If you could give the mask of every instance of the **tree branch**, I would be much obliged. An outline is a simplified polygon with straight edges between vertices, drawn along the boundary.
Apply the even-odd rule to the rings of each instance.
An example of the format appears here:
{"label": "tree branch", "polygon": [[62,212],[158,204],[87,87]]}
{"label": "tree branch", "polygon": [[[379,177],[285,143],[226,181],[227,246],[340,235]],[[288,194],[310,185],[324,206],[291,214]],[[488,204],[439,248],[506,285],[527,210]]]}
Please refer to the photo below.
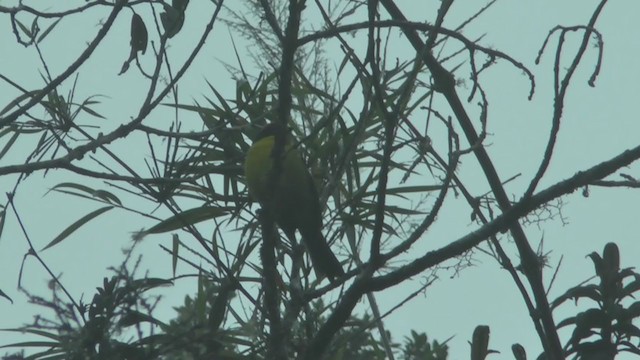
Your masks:
{"label": "tree branch", "polygon": [[513,226],[519,219],[543,205],[559,197],[569,194],[582,187],[588,185],[613,173],[623,167],[627,166],[640,159],[640,145],[622,153],[606,161],[580,172],[569,178],[553,185],[527,199],[522,200],[514,204],[506,211],[478,229],[439,249],[432,251],[404,266],[385,275],[373,278],[364,285],[364,291],[379,291],[395,285],[427,269],[457,256],[461,255],[497,233]]}

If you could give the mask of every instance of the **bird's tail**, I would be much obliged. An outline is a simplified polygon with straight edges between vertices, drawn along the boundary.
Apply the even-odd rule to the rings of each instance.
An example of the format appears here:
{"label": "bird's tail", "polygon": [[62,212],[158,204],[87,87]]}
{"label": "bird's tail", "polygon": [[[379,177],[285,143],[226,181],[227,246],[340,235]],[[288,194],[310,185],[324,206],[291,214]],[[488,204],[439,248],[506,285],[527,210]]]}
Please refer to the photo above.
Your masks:
{"label": "bird's tail", "polygon": [[337,278],[344,276],[345,274],[342,266],[332,251],[322,234],[318,232],[314,234],[301,234],[303,242],[304,242],[310,256],[314,268],[319,275],[326,276],[332,283]]}

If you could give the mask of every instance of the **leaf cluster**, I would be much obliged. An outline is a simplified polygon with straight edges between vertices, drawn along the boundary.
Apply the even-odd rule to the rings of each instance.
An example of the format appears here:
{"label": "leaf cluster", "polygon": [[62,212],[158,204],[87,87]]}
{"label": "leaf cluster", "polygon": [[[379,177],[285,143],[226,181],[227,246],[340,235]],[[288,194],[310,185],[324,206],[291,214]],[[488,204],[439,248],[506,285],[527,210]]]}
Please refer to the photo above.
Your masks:
{"label": "leaf cluster", "polygon": [[[199,277],[198,290],[193,296],[186,296],[182,305],[175,308],[176,316],[166,323],[153,316],[156,300],[150,291],[173,286],[171,281],[155,278],[134,279],[131,275],[120,274],[103,280],[103,285],[97,288],[90,304],[83,305],[81,313],[74,312],[72,304],[57,295],[55,287],[50,300],[31,295],[31,301],[53,312],[54,318],[48,318],[44,313],[38,316],[34,323],[18,328],[2,330],[10,332],[21,332],[43,339],[3,345],[3,349],[20,348],[21,352],[3,355],[2,360],[33,359],[121,359],[136,360],[141,359],[192,360],[207,358],[232,359],[265,359],[262,321],[260,313],[256,313],[252,321],[230,324],[224,319],[228,316],[239,319],[229,305],[235,297],[233,288],[218,285],[204,276]],[[368,328],[376,321],[366,314],[361,317],[352,317],[328,350],[329,359],[386,359],[381,340],[374,337]],[[447,343],[429,342],[426,334],[411,330],[411,335],[405,338],[402,344],[392,344],[400,360],[446,360],[448,352]],[[324,320],[322,314],[326,308],[319,299],[308,308],[309,322],[297,325],[292,334],[292,343],[303,346],[311,328],[318,327]],[[23,354],[26,349],[30,355]]]}
{"label": "leaf cluster", "polygon": [[639,355],[638,344],[640,344],[640,329],[632,322],[640,317],[640,300],[628,304],[627,299],[634,299],[640,290],[640,274],[636,273],[632,267],[620,268],[620,252],[618,246],[614,243],[607,243],[601,255],[595,252],[588,255],[593,262],[597,284],[584,284],[571,288],[553,302],[554,307],[559,306],[568,300],[573,300],[576,304],[581,300],[588,300],[596,305],[558,322],[558,328],[573,326],[573,331],[565,349],[568,355],[575,354],[585,359],[595,355],[612,358],[619,352],[630,352]]}

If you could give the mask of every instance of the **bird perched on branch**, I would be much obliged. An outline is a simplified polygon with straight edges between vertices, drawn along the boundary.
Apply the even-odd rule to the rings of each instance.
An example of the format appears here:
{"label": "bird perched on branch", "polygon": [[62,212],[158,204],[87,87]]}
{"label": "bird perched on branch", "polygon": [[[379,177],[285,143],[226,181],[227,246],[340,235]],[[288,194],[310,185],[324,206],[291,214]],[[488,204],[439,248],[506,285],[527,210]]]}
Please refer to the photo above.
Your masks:
{"label": "bird perched on branch", "polygon": [[292,145],[287,129],[281,123],[270,123],[261,130],[246,155],[245,164],[245,175],[250,196],[259,202],[262,207],[273,219],[291,242],[295,244],[295,232],[298,231],[311,259],[314,269],[319,276],[327,276],[331,282],[344,275],[342,266],[331,250],[322,233],[322,214],[317,191],[313,180],[298,150]]}

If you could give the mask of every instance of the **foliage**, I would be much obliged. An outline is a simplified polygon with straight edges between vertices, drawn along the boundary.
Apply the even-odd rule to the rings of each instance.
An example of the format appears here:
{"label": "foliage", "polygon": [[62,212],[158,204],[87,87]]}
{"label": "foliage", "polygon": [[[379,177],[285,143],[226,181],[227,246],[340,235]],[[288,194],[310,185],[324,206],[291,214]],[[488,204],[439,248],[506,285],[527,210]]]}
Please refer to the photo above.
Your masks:
{"label": "foliage", "polygon": [[[98,288],[90,304],[81,307],[87,312],[80,312],[80,319],[74,310],[75,304],[69,302],[59,295],[60,290],[53,287],[51,300],[31,295],[31,301],[53,312],[54,318],[47,318],[43,313],[33,323],[20,328],[4,330],[27,333],[45,339],[5,345],[0,348],[19,348],[31,350],[32,354],[27,357],[22,352],[3,356],[2,360],[63,358],[68,359],[150,359],[183,360],[210,358],[231,359],[265,359],[261,349],[265,346],[259,341],[262,330],[259,318],[223,328],[224,318],[233,314],[228,307],[234,296],[232,287],[219,287],[203,275],[199,279],[198,291],[193,297],[186,296],[183,304],[175,309],[177,316],[166,324],[153,316],[158,299],[149,295],[149,291],[173,285],[168,280],[148,278],[134,279],[132,274],[121,273],[108,279],[104,279],[103,286]],[[341,330],[338,339],[327,351],[331,359],[387,359],[381,340],[373,337],[369,329],[377,322],[365,314],[362,318],[351,318],[348,326]],[[435,341],[429,344],[426,334],[412,331],[402,344],[393,344],[398,359],[416,359],[443,360],[447,358],[448,347]],[[321,324],[324,307],[321,301],[316,301],[308,310],[309,321],[304,324],[298,324],[292,335],[293,348],[304,346],[304,340],[309,334],[309,326],[316,327]],[[32,352],[43,348],[47,350]]]}
{"label": "foliage", "polygon": [[[636,301],[626,306],[624,302],[629,298],[635,299],[640,293],[640,275],[633,271],[633,267],[620,268],[620,255],[618,247],[615,243],[608,243],[604,248],[602,255],[594,252],[588,255],[593,262],[598,283],[594,284],[583,283],[568,290],[552,302],[554,310],[568,300],[574,300],[576,306],[581,299],[593,302],[598,306],[581,311],[559,322],[557,328],[573,326],[573,331],[564,348],[564,357],[574,356],[578,359],[613,359],[617,354],[627,352],[639,355],[640,351],[634,343],[640,340],[640,330],[632,322],[640,316],[640,302]],[[483,360],[498,351],[489,350],[489,326],[478,326],[474,332],[471,344],[471,360]],[[519,344],[513,344],[512,351],[516,360],[526,360],[526,350]],[[542,352],[537,359],[541,360],[550,358]]]}
{"label": "foliage", "polygon": [[618,352],[629,352],[640,356],[640,351],[636,345],[640,340],[640,329],[633,324],[634,320],[640,318],[640,300],[625,306],[625,301],[629,298],[635,299],[640,291],[640,275],[634,271],[632,267],[620,268],[620,253],[618,247],[615,243],[607,243],[601,255],[595,252],[588,254],[594,265],[596,276],[598,280],[598,284],[584,284],[571,288],[553,302],[554,307],[560,306],[567,300],[573,299],[576,304],[581,300],[588,300],[595,302],[596,306],[580,312],[558,323],[558,327],[573,326],[574,329],[566,347],[567,355],[575,354],[584,359],[595,358],[613,358]]}

